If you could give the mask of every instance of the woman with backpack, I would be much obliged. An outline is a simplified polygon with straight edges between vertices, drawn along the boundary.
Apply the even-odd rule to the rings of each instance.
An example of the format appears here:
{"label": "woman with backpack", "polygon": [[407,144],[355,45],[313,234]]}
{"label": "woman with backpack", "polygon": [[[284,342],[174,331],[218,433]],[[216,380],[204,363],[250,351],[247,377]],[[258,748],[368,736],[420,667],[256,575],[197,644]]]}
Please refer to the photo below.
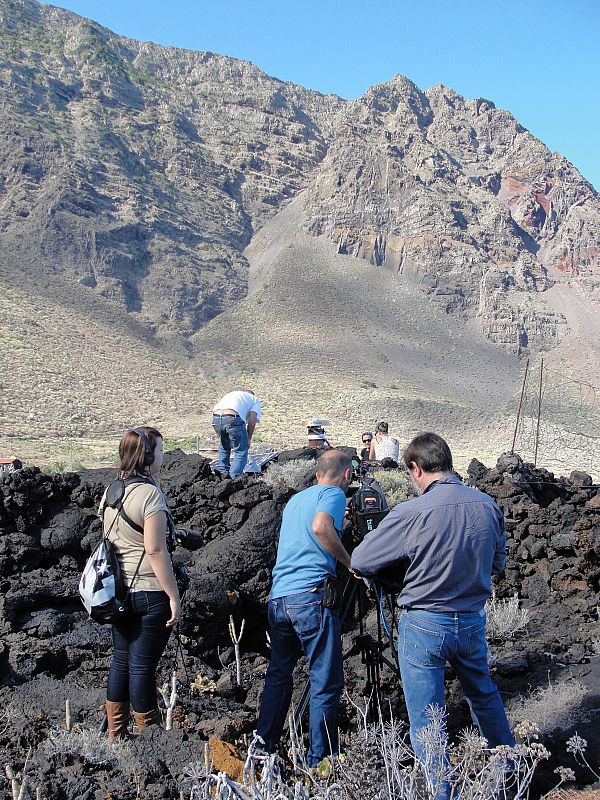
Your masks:
{"label": "woman with backpack", "polygon": [[[156,669],[173,628],[181,618],[181,602],[170,554],[175,547],[174,531],[166,498],[155,479],[163,463],[163,441],[161,433],[155,428],[145,426],[126,431],[119,445],[120,467],[119,478],[107,488],[100,504],[104,535],[108,537],[117,554],[124,590],[127,594],[126,607],[121,619],[112,625],[113,651],[108,678],[106,707],[109,743],[127,737],[130,703],[138,730],[160,723],[156,689]],[[111,491],[117,494],[116,508],[111,503]]]}

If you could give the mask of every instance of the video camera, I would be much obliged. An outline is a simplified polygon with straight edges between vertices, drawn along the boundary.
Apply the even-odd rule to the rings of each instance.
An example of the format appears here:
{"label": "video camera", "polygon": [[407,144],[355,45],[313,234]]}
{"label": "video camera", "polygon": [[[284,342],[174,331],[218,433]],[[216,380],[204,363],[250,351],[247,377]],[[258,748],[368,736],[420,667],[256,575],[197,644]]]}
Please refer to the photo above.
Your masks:
{"label": "video camera", "polygon": [[[358,481],[358,486],[349,488],[349,496],[348,511],[350,524],[347,529],[352,548],[361,543],[365,535],[376,529],[379,524],[388,514],[390,510],[384,491],[380,484],[374,477],[374,465],[370,462],[357,459],[352,460],[355,481]],[[403,584],[408,562],[402,561],[391,564],[378,572],[374,582],[386,591],[396,594],[401,591]]]}
{"label": "video camera", "polygon": [[358,486],[349,488],[349,497],[348,510],[353,529],[354,538],[356,544],[360,543],[366,534],[374,530],[390,510],[382,487],[373,475],[373,465],[369,462],[356,458],[352,460],[353,472],[353,479],[358,481]]}

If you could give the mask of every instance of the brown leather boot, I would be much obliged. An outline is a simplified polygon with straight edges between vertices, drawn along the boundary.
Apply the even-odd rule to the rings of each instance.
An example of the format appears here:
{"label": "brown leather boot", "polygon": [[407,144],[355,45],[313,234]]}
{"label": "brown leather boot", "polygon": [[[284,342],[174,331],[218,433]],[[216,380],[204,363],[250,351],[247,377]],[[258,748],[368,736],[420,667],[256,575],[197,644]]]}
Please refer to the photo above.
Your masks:
{"label": "brown leather boot", "polygon": [[147,712],[139,712],[133,711],[133,716],[138,732],[141,732],[151,725],[156,724],[161,725],[161,715],[158,708],[154,708]]}
{"label": "brown leather boot", "polygon": [[108,725],[108,745],[112,744],[117,739],[124,739],[128,738],[129,707],[129,702],[116,702],[106,700],[106,710]]}

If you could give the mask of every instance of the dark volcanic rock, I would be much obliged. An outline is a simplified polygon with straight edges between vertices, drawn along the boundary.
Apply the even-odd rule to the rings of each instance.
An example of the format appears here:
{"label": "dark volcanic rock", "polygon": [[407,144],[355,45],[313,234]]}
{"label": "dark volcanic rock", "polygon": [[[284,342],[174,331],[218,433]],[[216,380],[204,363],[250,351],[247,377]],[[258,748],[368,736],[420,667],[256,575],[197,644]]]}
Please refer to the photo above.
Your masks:
{"label": "dark volcanic rock", "polygon": [[[52,725],[62,724],[65,700],[69,697],[78,724],[96,727],[102,719],[101,705],[110,657],[110,629],[88,622],[75,590],[87,552],[100,535],[100,522],[94,513],[106,483],[115,476],[112,470],[85,471],[79,475],[48,476],[26,468],[0,483],[0,632],[0,701],[21,706],[24,716],[17,725],[0,736],[10,758],[19,765],[19,741],[24,738],[38,748],[32,760],[32,775],[58,792],[53,776],[58,765],[67,772],[57,797],[98,796],[118,792],[123,773],[107,767],[92,770],[77,759],[57,763],[40,749]],[[192,579],[184,603],[181,639],[190,682],[200,675],[217,685],[201,695],[180,681],[176,728],[171,738],[159,729],[145,733],[135,743],[129,769],[141,775],[146,797],[174,796],[179,773],[202,752],[202,740],[213,734],[234,740],[253,729],[266,664],[265,611],[283,506],[294,490],[270,489],[257,475],[224,481],[210,473],[205,459],[176,452],[167,456],[163,483],[179,525],[203,531],[207,543],[194,552],[179,547],[176,560],[186,562]],[[469,467],[469,480],[496,499],[505,512],[509,555],[506,572],[495,581],[499,598],[518,594],[530,609],[531,621],[527,631],[504,643],[494,643],[495,677],[505,697],[520,693],[562,678],[561,669],[591,669],[586,678],[592,696],[600,696],[600,681],[593,667],[599,634],[597,608],[600,579],[600,506],[595,489],[554,477],[523,462],[518,456],[503,456],[492,470],[475,461]],[[231,617],[238,632],[245,619],[242,643],[242,690],[235,683],[235,661],[227,627]],[[449,698],[452,731],[469,723],[460,688],[452,681]],[[365,682],[364,666],[358,654],[345,663],[348,692],[358,696]],[[383,692],[396,714],[405,714],[394,675],[383,669]],[[173,636],[159,669],[160,682],[169,680],[178,655]],[[372,604],[366,609],[365,630],[376,636],[378,626]],[[357,620],[351,619],[344,634],[344,649],[352,647]],[[583,720],[577,730],[592,741],[594,736]],[[302,688],[299,680],[294,697]]]}

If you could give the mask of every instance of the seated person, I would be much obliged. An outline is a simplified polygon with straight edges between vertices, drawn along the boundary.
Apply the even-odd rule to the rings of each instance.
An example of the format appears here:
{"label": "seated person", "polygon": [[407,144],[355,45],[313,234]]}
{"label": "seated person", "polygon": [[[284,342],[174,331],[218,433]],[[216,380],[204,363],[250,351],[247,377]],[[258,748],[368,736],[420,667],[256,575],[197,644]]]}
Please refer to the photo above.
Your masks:
{"label": "seated person", "polygon": [[362,443],[363,447],[360,449],[359,454],[361,461],[369,460],[370,456],[370,450],[373,436],[370,430],[362,433]]}
{"label": "seated person", "polygon": [[399,456],[399,444],[398,440],[389,435],[389,427],[387,422],[382,421],[376,424],[374,438],[371,444],[369,455],[369,460],[380,462],[385,459],[389,459],[397,463]]}

